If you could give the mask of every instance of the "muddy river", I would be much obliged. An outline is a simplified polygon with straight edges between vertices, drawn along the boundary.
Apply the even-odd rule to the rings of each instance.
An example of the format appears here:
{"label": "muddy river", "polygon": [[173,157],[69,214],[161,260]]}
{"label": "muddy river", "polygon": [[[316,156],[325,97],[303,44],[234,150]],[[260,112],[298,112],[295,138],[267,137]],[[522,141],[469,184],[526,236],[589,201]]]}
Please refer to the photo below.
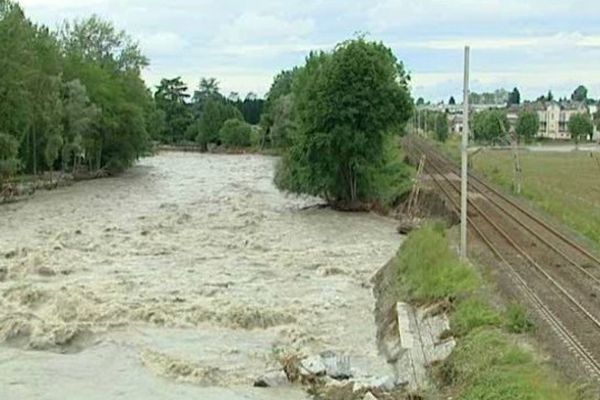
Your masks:
{"label": "muddy river", "polygon": [[384,373],[388,365],[378,356],[372,312],[374,303],[370,278],[395,253],[401,241],[392,220],[370,214],[351,214],[310,207],[319,200],[280,194],[271,182],[276,159],[262,156],[232,156],[167,153],[143,160],[121,177],[80,183],[54,192],[41,192],[28,201],[0,207],[0,399],[191,399],[305,399],[302,388],[256,389],[251,387],[255,377],[276,366],[280,354],[298,353],[308,355],[332,350],[350,357],[355,372],[366,376]]}

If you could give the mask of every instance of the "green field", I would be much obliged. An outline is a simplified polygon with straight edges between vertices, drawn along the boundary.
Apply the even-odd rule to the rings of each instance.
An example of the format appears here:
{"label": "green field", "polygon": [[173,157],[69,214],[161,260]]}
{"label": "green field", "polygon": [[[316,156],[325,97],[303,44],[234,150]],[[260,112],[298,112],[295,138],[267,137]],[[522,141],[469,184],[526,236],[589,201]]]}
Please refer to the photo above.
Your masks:
{"label": "green field", "polygon": [[[592,240],[600,248],[600,160],[600,154],[596,153],[595,157],[588,152],[551,153],[545,152],[524,152],[520,153],[522,169],[522,182],[523,188],[522,195],[546,212]],[[478,171],[483,173],[494,182],[511,191],[513,184],[513,171],[514,165],[512,151],[489,151],[476,155],[473,159],[473,167]]]}
{"label": "green field", "polygon": [[[520,152],[522,171],[522,196],[528,199],[538,208],[592,240],[600,250],[600,153],[596,152],[594,156],[589,152],[583,151],[561,152],[536,152],[524,150]],[[509,150],[488,150],[479,152],[472,157],[473,169],[483,174],[493,182],[503,187],[508,192],[512,192],[514,172],[513,153]],[[448,142],[439,146],[458,161],[460,144],[457,138],[451,138]]]}

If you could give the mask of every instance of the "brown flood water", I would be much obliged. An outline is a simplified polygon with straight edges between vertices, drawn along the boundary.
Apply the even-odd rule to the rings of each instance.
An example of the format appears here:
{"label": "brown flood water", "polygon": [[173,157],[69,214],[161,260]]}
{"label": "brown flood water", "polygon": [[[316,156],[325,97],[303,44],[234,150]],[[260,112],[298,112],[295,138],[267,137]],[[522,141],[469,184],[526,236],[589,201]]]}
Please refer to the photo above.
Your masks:
{"label": "brown flood water", "polygon": [[41,192],[29,201],[0,207],[0,399],[164,399],[305,399],[302,388],[252,389],[252,380],[265,371],[277,366],[276,355],[286,351],[308,355],[330,350],[350,355],[357,376],[388,374],[387,365],[377,354],[373,316],[374,301],[369,280],[393,255],[403,239],[395,233],[395,221],[374,215],[341,213],[326,209],[302,209],[318,203],[317,199],[283,195],[271,183],[276,158],[257,156],[235,156],[166,153],[145,159],[121,177],[82,183],[53,192]]}

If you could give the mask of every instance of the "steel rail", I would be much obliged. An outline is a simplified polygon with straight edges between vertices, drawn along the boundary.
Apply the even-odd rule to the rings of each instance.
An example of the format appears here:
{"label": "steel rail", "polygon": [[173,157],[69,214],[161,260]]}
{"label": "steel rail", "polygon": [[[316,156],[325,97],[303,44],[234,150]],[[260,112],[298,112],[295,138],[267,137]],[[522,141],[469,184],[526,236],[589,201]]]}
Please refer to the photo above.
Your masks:
{"label": "steel rail", "polygon": [[[478,192],[485,197],[488,201],[494,205],[524,229],[553,251],[557,253],[580,272],[600,286],[600,279],[571,258],[563,251],[555,246],[532,228],[526,224],[511,211],[509,211],[508,207],[503,206],[491,196],[487,195],[483,190],[477,189]],[[448,166],[451,173],[455,175],[460,179],[458,172],[456,172],[457,167],[449,160],[442,156],[435,150],[424,146],[419,148],[420,144],[417,144],[416,147],[425,154],[424,149],[427,149],[426,154],[431,159],[433,155],[442,163]],[[529,218],[539,223],[539,219],[529,212],[519,210]],[[487,189],[484,183],[476,182],[479,184]],[[506,201],[505,199],[500,196],[499,197]],[[508,200],[507,202],[512,205]],[[545,228],[541,223],[540,225]]]}
{"label": "steel rail", "polygon": [[[582,305],[557,281],[537,262],[518,244],[511,238],[509,234],[490,218],[476,203],[469,199],[468,201],[471,207],[477,211],[479,215],[483,218],[516,250],[541,274],[548,280],[577,308],[600,330],[600,321],[595,317]],[[440,169],[435,164],[430,162],[429,165],[433,167],[437,172],[439,174],[445,178],[448,182],[456,191],[461,191],[456,186],[453,181],[447,178]]]}
{"label": "steel rail", "polygon": [[[511,275],[521,287],[522,291],[533,305],[540,313],[542,317],[565,343],[570,351],[585,364],[588,370],[595,375],[600,381],[600,364],[581,342],[566,328],[562,322],[537,295],[534,291],[501,253],[493,243],[481,230],[470,217],[467,217],[468,223],[491,251],[508,269]],[[458,215],[460,214],[460,208],[453,197],[443,186],[434,175],[430,175],[435,184],[445,195],[452,204],[453,211]],[[451,183],[451,181],[437,170],[438,175],[443,176],[445,180]]]}
{"label": "steel rail", "polygon": [[[514,200],[491,185],[472,172],[469,172],[469,178],[473,179],[478,183],[523,213],[557,237],[600,266],[600,259],[582,246],[560,232],[555,228],[536,216],[530,211],[526,209]],[[432,150],[439,157],[446,160],[447,164],[454,165],[453,161],[446,155],[436,150]],[[429,144],[420,143],[424,146],[431,147]]]}

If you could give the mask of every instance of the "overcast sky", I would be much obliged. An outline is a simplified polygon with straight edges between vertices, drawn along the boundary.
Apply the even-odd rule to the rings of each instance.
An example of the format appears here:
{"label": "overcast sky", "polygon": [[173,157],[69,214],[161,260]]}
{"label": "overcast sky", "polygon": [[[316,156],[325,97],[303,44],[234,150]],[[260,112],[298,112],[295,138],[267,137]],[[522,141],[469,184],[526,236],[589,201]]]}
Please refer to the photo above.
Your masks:
{"label": "overcast sky", "polygon": [[88,16],[94,13],[112,21],[139,41],[151,64],[144,74],[147,83],[153,86],[163,77],[181,76],[191,87],[195,87],[202,76],[215,77],[220,81],[222,92],[236,91],[243,95],[250,91],[264,95],[276,73],[302,63],[307,52],[312,49],[328,49],[359,32],[367,33],[369,38],[384,41],[405,64],[413,79],[413,94],[432,100],[447,100],[450,95],[461,97],[463,45],[470,44],[472,48],[472,89],[478,91],[518,86],[525,98],[534,98],[552,89],[557,96],[569,95],[580,82],[589,88],[591,96],[600,97],[600,8],[594,1],[564,0],[345,0],[220,0],[20,0],[26,11],[34,21],[56,26],[63,20]]}

